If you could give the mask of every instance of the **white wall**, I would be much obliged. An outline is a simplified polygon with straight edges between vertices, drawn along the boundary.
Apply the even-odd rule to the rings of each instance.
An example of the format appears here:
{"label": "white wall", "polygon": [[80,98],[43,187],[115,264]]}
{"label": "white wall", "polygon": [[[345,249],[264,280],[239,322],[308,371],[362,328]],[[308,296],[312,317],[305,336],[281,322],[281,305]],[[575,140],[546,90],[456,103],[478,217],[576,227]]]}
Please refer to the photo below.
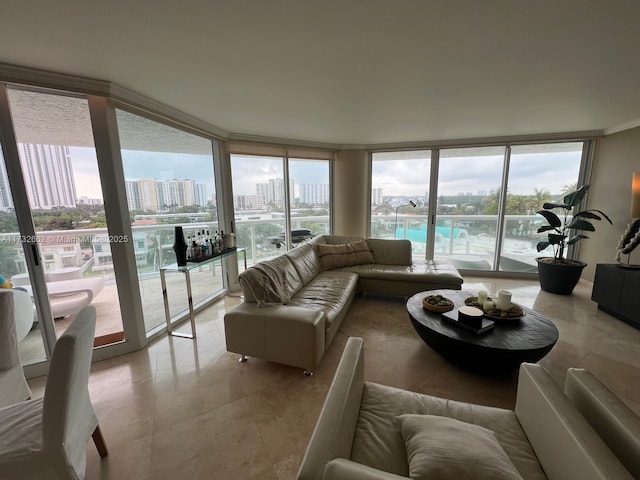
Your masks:
{"label": "white wall", "polygon": [[[580,248],[580,259],[588,264],[583,273],[583,279],[593,281],[596,264],[601,263],[615,263],[616,248],[620,238],[631,219],[630,206],[632,173],[640,170],[640,127],[606,136],[600,140],[595,156],[592,174],[591,187],[588,198],[588,208],[595,208],[603,211],[613,220],[614,226],[609,225],[606,221],[596,222],[596,231],[587,235],[591,238],[582,241]],[[631,256],[631,263],[640,264],[640,247]],[[622,258],[626,262],[626,255]]]}
{"label": "white wall", "polygon": [[367,217],[370,200],[368,185],[370,173],[369,168],[368,155],[365,150],[352,149],[350,150],[343,150],[338,153],[334,166],[334,234],[342,235],[367,236]]}

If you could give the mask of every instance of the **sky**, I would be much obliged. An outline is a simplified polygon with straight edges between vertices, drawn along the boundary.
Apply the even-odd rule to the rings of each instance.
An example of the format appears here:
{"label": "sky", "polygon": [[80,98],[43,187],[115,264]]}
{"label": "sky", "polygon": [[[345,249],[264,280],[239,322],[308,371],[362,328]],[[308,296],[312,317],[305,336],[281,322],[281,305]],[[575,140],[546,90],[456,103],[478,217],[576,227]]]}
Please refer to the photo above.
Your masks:
{"label": "sky", "polygon": [[[122,151],[125,180],[137,180],[145,178],[154,178],[159,180],[180,179],[191,179],[207,185],[207,195],[213,194],[215,190],[213,180],[214,176],[211,158],[204,155],[182,154],[159,152],[129,151]],[[102,198],[97,162],[94,148],[70,147],[77,197]]]}
{"label": "sky", "polygon": [[[544,189],[553,194],[560,193],[565,185],[577,183],[580,160],[580,152],[557,152],[541,154],[524,153],[520,154],[512,153],[509,173],[508,192],[514,194],[533,195],[535,189]],[[499,187],[502,179],[503,163],[503,155],[491,155],[487,156],[472,156],[448,158],[441,158],[439,168],[438,195],[455,195],[468,192],[475,194],[494,191]],[[383,188],[383,196],[424,196],[428,189],[430,170],[430,160],[426,158],[389,161],[376,161],[374,156],[372,188]]]}

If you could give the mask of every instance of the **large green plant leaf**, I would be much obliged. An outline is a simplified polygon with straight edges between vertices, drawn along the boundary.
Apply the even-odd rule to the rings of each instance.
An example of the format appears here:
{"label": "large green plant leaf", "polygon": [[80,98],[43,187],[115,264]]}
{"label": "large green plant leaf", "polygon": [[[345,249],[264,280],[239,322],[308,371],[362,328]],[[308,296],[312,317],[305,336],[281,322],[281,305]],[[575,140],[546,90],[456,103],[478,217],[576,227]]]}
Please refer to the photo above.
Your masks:
{"label": "large green plant leaf", "polygon": [[589,237],[586,236],[581,234],[579,234],[572,237],[567,241],[567,245],[571,245],[574,244],[580,240],[584,239],[588,239]]}
{"label": "large green plant leaf", "polygon": [[566,237],[565,235],[555,234],[549,234],[548,236],[548,240],[550,244],[554,245],[558,245],[562,243]]}
{"label": "large green plant leaf", "polygon": [[552,244],[547,241],[541,241],[537,243],[536,247],[538,252],[542,251]]}
{"label": "large green plant leaf", "polygon": [[571,222],[565,227],[568,229],[579,230],[590,231],[594,232],[595,228],[592,223],[586,220],[583,220],[579,218],[573,218]]}
{"label": "large green plant leaf", "polygon": [[[546,202],[542,205],[544,209],[549,210],[555,208],[562,208],[568,210],[572,207],[571,206],[566,204],[556,203]],[[541,212],[536,212],[539,213]]]}
{"label": "large green plant leaf", "polygon": [[555,227],[550,225],[544,225],[540,227],[539,227],[537,231],[537,233],[543,233],[551,230],[555,230],[557,231],[559,230]]}
{"label": "large green plant leaf", "polygon": [[540,210],[535,213],[542,215],[552,227],[556,227],[557,228],[561,227],[562,223],[558,216],[554,213],[550,211],[546,210]]}
{"label": "large green plant leaf", "polygon": [[579,204],[582,200],[586,194],[589,189],[589,185],[584,185],[575,191],[567,194],[563,198],[563,202],[569,206],[573,207]]}
{"label": "large green plant leaf", "polygon": [[592,219],[596,220],[600,220],[603,218],[602,217],[588,210],[578,212],[574,214],[574,218],[579,217]]}

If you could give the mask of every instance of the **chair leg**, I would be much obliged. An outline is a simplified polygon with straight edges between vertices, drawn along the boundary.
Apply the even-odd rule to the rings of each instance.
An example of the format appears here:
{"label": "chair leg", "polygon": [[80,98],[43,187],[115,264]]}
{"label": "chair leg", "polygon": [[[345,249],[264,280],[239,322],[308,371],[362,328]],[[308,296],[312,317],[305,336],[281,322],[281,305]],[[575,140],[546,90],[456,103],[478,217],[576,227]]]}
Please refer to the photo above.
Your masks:
{"label": "chair leg", "polygon": [[101,432],[99,424],[95,429],[92,435],[93,440],[100,457],[104,458],[108,455],[108,451]]}

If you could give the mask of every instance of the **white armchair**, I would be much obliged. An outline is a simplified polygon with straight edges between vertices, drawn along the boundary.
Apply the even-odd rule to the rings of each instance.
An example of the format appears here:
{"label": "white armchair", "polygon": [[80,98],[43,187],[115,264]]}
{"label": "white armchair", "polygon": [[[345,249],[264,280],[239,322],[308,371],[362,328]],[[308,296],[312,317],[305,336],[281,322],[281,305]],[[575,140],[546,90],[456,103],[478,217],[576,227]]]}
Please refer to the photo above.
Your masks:
{"label": "white armchair", "polygon": [[95,328],[96,314],[94,307],[87,307],[80,311],[72,323],[57,341],[52,357],[43,399],[29,400],[0,409],[0,479],[84,479],[86,467],[86,443],[91,435],[101,457],[107,456],[107,451],[89,395],[88,384]]}
{"label": "white armchair", "polygon": [[27,334],[33,323],[33,309],[32,302],[28,294],[22,291],[9,289],[0,289],[0,407],[24,401],[31,397],[31,392],[25,378],[18,348],[19,343]]}

